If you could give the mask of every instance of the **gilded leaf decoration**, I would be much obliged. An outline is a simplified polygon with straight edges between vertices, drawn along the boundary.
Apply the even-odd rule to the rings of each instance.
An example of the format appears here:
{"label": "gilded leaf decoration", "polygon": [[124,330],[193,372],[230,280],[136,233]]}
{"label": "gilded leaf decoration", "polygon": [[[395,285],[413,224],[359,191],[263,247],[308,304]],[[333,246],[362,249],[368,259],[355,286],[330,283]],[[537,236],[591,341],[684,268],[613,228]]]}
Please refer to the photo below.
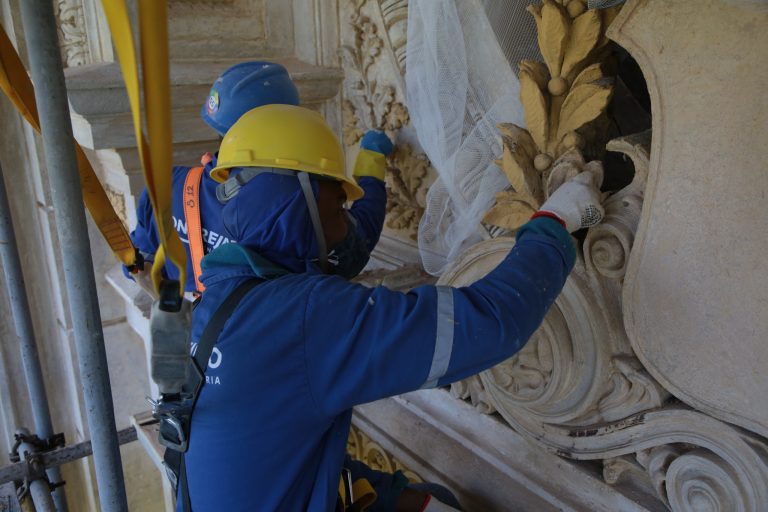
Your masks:
{"label": "gilded leaf decoration", "polygon": [[533,160],[536,155],[536,145],[527,131],[513,124],[499,124],[499,129],[502,135],[503,149],[502,159],[500,164],[515,191],[522,192],[541,202],[543,200],[540,177],[533,165]]}
{"label": "gilded leaf decoration", "polygon": [[577,75],[572,84],[572,89],[576,88],[580,85],[597,81],[605,77],[602,67],[602,63],[595,63],[585,68]]}
{"label": "gilded leaf decoration", "polygon": [[526,106],[525,111],[525,121],[531,136],[536,143],[538,147],[545,147],[548,139],[548,132],[549,106],[543,91],[538,86],[536,81],[530,73],[525,69],[521,69],[519,76],[520,80],[520,93],[521,99]]}
{"label": "gilded leaf decoration", "polygon": [[527,221],[535,213],[539,206],[538,202],[534,199],[524,194],[513,191],[504,191],[497,194],[496,201],[496,205],[487,212],[483,220],[484,223],[508,229],[515,229]]}
{"label": "gilded leaf decoration", "polygon": [[[557,78],[561,73],[561,68],[564,56],[569,33],[569,25],[566,13],[560,5],[551,0],[545,0],[540,10],[540,15],[535,15],[538,32],[538,39],[539,47],[552,76]],[[528,8],[534,13],[538,10],[534,8]]]}
{"label": "gilded leaf decoration", "polygon": [[583,62],[596,45],[601,35],[601,20],[599,12],[591,9],[575,19],[573,22],[570,33],[570,39],[563,63],[562,70],[562,76],[569,76],[579,63]]}
{"label": "gilded leaf decoration", "polygon": [[518,66],[521,72],[525,71],[534,79],[539,89],[544,90],[546,89],[549,79],[549,73],[545,64],[537,61],[527,60],[521,60]]}
{"label": "gilded leaf decoration", "polygon": [[498,195],[494,205],[482,222],[513,231],[528,220],[550,194],[568,178],[585,170],[598,170],[590,163],[584,163],[580,150],[599,132],[596,121],[604,114],[613,93],[613,78],[607,75],[602,60],[607,57],[605,29],[619,10],[587,10],[583,0],[560,1],[544,0],[542,4],[529,6],[528,10],[535,19],[538,33],[538,43],[545,62],[524,60],[519,63],[520,98],[523,105],[526,129],[507,123],[499,124],[503,150],[499,163],[510,183],[510,189]]}
{"label": "gilded leaf decoration", "polygon": [[563,104],[561,110],[557,139],[561,139],[565,134],[577,130],[596,118],[606,109],[612,93],[612,84],[603,84],[598,81],[580,85],[570,91]]}

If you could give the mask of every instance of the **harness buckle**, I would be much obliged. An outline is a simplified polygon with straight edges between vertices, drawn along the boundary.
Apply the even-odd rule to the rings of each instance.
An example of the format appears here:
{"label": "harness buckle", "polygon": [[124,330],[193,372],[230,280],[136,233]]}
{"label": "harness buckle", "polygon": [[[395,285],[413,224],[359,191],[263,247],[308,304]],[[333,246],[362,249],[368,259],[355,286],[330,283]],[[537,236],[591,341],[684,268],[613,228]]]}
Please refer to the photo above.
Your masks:
{"label": "harness buckle", "polygon": [[189,440],[189,431],[191,424],[191,416],[204,381],[204,375],[193,359],[191,366],[196,376],[194,387],[192,391],[185,389],[182,393],[162,394],[158,400],[147,399],[152,406],[153,417],[159,420],[159,440],[160,444],[170,449],[183,453],[187,452]]}
{"label": "harness buckle", "polygon": [[346,468],[342,468],[342,479],[344,483],[345,492],[347,497],[346,503],[349,505],[353,504],[355,501],[352,479],[352,474],[350,470]]}

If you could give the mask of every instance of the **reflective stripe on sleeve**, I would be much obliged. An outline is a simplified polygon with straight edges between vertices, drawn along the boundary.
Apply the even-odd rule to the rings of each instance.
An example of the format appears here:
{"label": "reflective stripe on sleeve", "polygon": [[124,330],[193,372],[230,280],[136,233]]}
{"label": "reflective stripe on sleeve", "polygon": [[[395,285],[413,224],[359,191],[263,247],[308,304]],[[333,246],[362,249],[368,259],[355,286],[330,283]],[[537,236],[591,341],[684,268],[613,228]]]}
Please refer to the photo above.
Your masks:
{"label": "reflective stripe on sleeve", "polygon": [[422,388],[431,388],[436,386],[439,379],[444,376],[448,369],[451,357],[454,339],[454,310],[453,291],[451,287],[441,286],[437,286],[437,321],[435,347],[430,370],[427,379]]}

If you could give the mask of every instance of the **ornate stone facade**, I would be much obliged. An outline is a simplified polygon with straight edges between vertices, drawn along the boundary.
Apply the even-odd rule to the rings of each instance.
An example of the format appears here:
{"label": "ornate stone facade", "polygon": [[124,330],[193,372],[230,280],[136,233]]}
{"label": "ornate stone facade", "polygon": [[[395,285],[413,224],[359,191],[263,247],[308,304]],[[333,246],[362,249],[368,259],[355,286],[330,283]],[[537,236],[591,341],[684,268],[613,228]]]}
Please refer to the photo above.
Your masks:
{"label": "ornate stone facade", "polygon": [[358,427],[353,426],[350,431],[347,447],[347,452],[351,457],[364,463],[373,469],[384,472],[393,473],[400,470],[412,483],[422,482],[422,480],[417,474],[410,470],[398,459],[390,454]]}
{"label": "ornate stone facade", "polygon": [[[452,397],[440,389],[366,405],[356,410],[349,452],[383,470],[405,469],[409,477],[446,483],[467,503],[480,510],[525,506],[533,510],[765,510],[768,502],[768,382],[766,378],[766,238],[751,228],[765,224],[766,160],[765,85],[768,18],[762,7],[750,1],[654,2],[631,0],[617,10],[591,11],[583,0],[549,1],[531,9],[544,62],[524,61],[518,65],[526,127],[506,123],[498,127],[504,148],[498,163],[511,183],[484,218],[492,238],[470,249],[441,278],[441,284],[467,285],[492,269],[514,245],[513,233],[562,182],[582,170],[610,174],[604,151],[619,153],[635,167],[631,181],[607,197],[605,222],[578,237],[579,262],[538,332],[519,354],[491,370],[451,386]],[[174,161],[190,164],[215,141],[197,117],[198,104],[218,71],[242,58],[270,57],[286,63],[308,104],[320,110],[341,133],[351,161],[366,129],[384,129],[399,145],[389,160],[386,231],[375,256],[387,270],[409,263],[427,192],[435,174],[412,131],[404,94],[408,0],[296,0],[290,3],[264,0],[170,1],[173,30]],[[76,135],[87,146],[113,201],[129,222],[142,184],[125,98],[96,0],[58,0],[56,4]],[[45,352],[50,375],[62,376],[53,403],[72,439],[86,436],[60,278],[51,271],[30,278],[43,336],[62,342]],[[3,150],[32,166],[20,195],[31,207],[17,204],[15,209],[36,220],[36,232],[23,241],[35,268],[55,268],[57,257],[49,224],[56,218],[47,206],[44,172],[36,162],[40,150],[19,123],[0,136]],[[606,119],[618,87],[608,55],[610,37],[639,62],[648,85],[653,111],[653,130],[607,139]],[[125,299],[125,319],[142,338],[147,338],[147,299],[102,253],[97,273],[113,285],[100,291],[106,312]],[[95,505],[90,468],[85,463],[66,476],[78,504]],[[380,270],[373,282],[406,289],[429,279],[412,266],[393,273]],[[237,18],[228,41],[204,30],[208,24]],[[15,400],[3,413],[3,433],[26,414]],[[3,0],[3,13],[15,11],[16,0]],[[27,143],[13,144],[11,132]],[[121,374],[128,395],[130,377]],[[109,318],[119,324],[122,312]]]}
{"label": "ornate stone facade", "polygon": [[[658,239],[658,231],[648,231],[648,219],[671,203],[647,203],[646,189],[652,178],[678,168],[663,156],[682,150],[669,146],[670,126],[686,125],[684,138],[708,137],[692,124],[712,118],[731,134],[743,133],[746,140],[752,139],[731,113],[715,114],[699,99],[718,78],[683,67],[684,55],[664,57],[644,47],[663,48],[666,38],[678,49],[687,38],[672,20],[696,18],[695,27],[715,27],[716,3],[694,12],[681,5],[669,10],[643,2],[629,2],[611,27],[611,36],[637,56],[649,82],[654,105],[654,138],[649,131],[609,141],[606,149],[622,153],[634,163],[635,173],[632,182],[605,200],[606,220],[586,234],[574,272],[534,338],[512,359],[452,388],[456,396],[470,398],[484,412],[498,411],[513,428],[558,454],[573,459],[603,459],[605,481],[633,480],[633,486],[651,493],[672,510],[764,510],[768,500],[765,427],[765,379],[739,379],[740,374],[759,363],[741,359],[740,370],[732,364],[725,367],[704,355],[704,341],[695,328],[677,336],[679,316],[662,331],[654,318],[668,316],[658,306],[674,281],[685,287],[703,286],[687,279],[692,255],[684,257],[677,276],[662,284],[657,277],[670,257],[655,246],[638,250],[635,239]],[[601,116],[610,98],[611,81],[600,71],[600,46],[606,44],[603,32],[614,12],[599,13],[576,8],[577,0],[566,4],[545,0],[543,6],[531,9],[539,27],[539,43],[547,65],[527,62],[520,63],[521,99],[525,107],[527,130],[513,125],[500,126],[505,148],[500,164],[510,179],[511,189],[500,194],[484,221],[514,231],[560,183],[584,169],[603,175],[599,161],[586,163],[578,148],[599,134],[586,123]],[[514,244],[514,239],[502,237],[475,246],[441,277],[441,284],[466,285],[492,270]],[[702,326],[718,318],[738,331],[764,325],[749,312],[727,320],[728,302],[715,300]],[[738,57],[725,51],[719,56],[704,44],[686,46],[686,54],[697,60]],[[678,118],[658,106],[684,96],[689,109]],[[731,394],[712,380],[727,386],[738,385],[745,396],[739,401],[717,399]],[[748,157],[734,173],[755,178],[756,167]],[[697,76],[688,89],[666,88],[691,72]],[[753,344],[743,355],[761,359],[767,352]],[[710,162],[727,160],[728,154],[706,152]],[[696,372],[687,382],[677,377],[684,367]],[[650,350],[647,337],[652,333],[664,337]],[[764,297],[765,273],[759,285],[751,297]],[[746,25],[730,34],[745,43]],[[643,261],[655,254],[659,264],[652,268]],[[651,284],[657,295],[637,294]],[[677,343],[691,346],[685,355],[674,347]],[[743,86],[749,90],[758,83],[750,78]],[[687,239],[694,245],[703,241],[699,235]],[[729,19],[747,23],[733,11]],[[719,213],[710,226],[724,223]],[[688,213],[697,217],[700,203]],[[671,238],[679,236],[675,228],[669,228]],[[760,134],[762,129],[745,122]],[[730,279],[721,290],[734,285]]]}
{"label": "ornate stone facade", "polygon": [[71,67],[92,63],[85,26],[82,2],[78,0],[59,0],[54,3],[58,24],[60,45],[62,52],[62,59],[66,66]]}
{"label": "ornate stone facade", "polygon": [[411,240],[416,241],[416,232],[425,204],[426,192],[434,177],[428,159],[410,143],[400,137],[400,130],[409,124],[408,110],[404,104],[405,47],[407,31],[407,0],[384,0],[380,1],[356,0],[342,5],[342,53],[345,76],[343,92],[343,139],[351,154],[364,133],[371,129],[382,130],[400,144],[388,160],[387,186],[388,196],[386,227]]}

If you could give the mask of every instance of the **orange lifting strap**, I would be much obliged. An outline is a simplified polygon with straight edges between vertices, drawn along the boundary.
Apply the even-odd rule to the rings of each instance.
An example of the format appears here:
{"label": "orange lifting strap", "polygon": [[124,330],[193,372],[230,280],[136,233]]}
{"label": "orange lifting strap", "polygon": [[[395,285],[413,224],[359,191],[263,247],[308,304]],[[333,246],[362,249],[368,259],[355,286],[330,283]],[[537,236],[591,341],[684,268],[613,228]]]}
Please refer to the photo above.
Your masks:
{"label": "orange lifting strap", "polygon": [[190,170],[186,177],[184,187],[184,215],[186,220],[190,252],[192,260],[194,277],[197,291],[201,293],[206,289],[200,280],[202,272],[201,267],[201,261],[204,256],[204,250],[202,228],[200,212],[200,188],[202,176],[204,171],[204,167],[195,167]]}

